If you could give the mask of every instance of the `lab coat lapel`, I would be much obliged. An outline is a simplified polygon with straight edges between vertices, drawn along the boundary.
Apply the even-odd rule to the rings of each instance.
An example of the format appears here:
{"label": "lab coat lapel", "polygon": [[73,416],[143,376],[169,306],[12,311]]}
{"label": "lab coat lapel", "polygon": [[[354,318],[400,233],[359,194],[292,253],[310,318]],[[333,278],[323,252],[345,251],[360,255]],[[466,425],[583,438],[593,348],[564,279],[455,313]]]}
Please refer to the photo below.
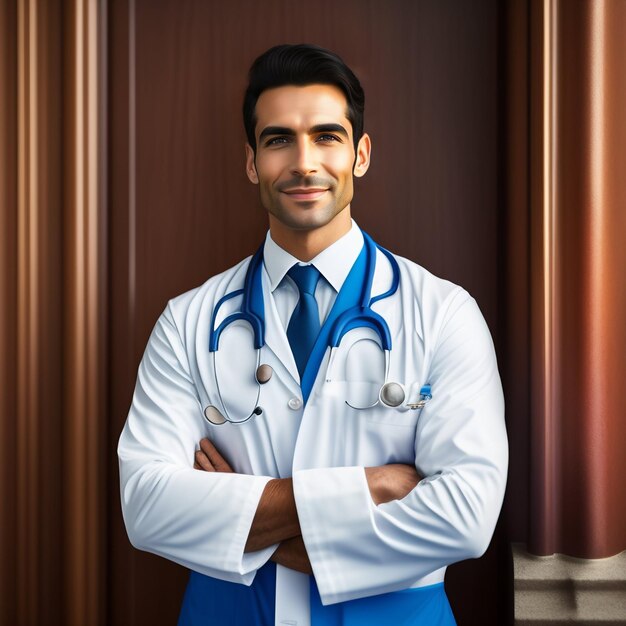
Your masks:
{"label": "lab coat lapel", "polygon": [[275,304],[266,270],[263,269],[262,276],[263,292],[263,296],[265,311],[265,341],[267,346],[274,354],[277,360],[282,364],[293,380],[299,387],[300,379],[295,360],[286,333],[279,316]]}

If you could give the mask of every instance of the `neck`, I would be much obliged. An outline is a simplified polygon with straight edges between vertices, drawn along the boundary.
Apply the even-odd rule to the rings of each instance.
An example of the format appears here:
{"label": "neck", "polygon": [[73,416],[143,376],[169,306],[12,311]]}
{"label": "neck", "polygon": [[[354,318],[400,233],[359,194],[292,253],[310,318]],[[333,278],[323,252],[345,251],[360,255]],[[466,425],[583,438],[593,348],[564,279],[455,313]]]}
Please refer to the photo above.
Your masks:
{"label": "neck", "polygon": [[351,223],[350,206],[348,205],[328,223],[318,228],[297,230],[286,226],[278,220],[270,213],[269,218],[269,224],[271,236],[275,243],[299,260],[305,262],[309,261],[350,231]]}

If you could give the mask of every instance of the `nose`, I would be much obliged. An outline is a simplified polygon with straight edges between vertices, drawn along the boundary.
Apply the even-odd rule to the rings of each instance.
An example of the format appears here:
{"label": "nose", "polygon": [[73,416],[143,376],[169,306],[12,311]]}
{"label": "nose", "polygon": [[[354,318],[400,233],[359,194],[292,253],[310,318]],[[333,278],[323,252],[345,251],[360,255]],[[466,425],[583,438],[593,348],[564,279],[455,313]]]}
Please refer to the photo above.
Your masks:
{"label": "nose", "polygon": [[298,138],[294,152],[294,159],[292,164],[291,173],[294,175],[305,176],[317,172],[316,152],[314,144],[313,146],[308,138]]}

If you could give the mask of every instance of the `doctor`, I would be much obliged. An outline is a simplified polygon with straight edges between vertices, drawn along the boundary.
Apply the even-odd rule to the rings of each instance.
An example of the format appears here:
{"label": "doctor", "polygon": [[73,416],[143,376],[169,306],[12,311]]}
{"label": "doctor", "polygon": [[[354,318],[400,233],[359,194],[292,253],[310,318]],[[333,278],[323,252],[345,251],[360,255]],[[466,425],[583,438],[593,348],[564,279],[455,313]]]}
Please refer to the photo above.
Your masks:
{"label": "doctor", "polygon": [[364,94],[354,73],[333,53],[310,45],[285,45],[267,50],[252,66],[244,102],[247,176],[259,189],[261,202],[269,214],[269,233],[254,256],[169,302],[154,328],[141,363],[131,408],[119,444],[122,510],[132,545],[184,565],[192,571],[178,622],[182,626],[327,625],[447,625],[455,623],[442,585],[447,564],[482,555],[490,541],[503,498],[508,463],[502,392],[491,337],[475,301],[464,290],[377,246],[352,220],[353,176],[364,176],[370,164],[371,139],[363,131]]}

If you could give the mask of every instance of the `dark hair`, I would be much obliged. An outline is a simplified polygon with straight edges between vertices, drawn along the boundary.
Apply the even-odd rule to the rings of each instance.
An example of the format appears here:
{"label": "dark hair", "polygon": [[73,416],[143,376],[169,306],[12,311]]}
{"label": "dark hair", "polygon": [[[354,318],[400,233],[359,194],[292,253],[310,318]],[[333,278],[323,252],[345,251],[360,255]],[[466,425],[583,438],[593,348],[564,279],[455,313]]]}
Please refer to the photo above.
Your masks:
{"label": "dark hair", "polygon": [[345,95],[347,102],[347,117],[352,126],[355,150],[363,132],[363,120],[365,99],[363,90],[357,77],[338,55],[318,46],[307,44],[285,45],[272,47],[256,59],[250,68],[249,83],[244,96],[243,109],[244,126],[249,144],[256,153],[255,127],[256,123],[255,107],[258,99],[262,92],[268,89],[288,85],[303,86],[313,84],[325,84],[337,86]]}

